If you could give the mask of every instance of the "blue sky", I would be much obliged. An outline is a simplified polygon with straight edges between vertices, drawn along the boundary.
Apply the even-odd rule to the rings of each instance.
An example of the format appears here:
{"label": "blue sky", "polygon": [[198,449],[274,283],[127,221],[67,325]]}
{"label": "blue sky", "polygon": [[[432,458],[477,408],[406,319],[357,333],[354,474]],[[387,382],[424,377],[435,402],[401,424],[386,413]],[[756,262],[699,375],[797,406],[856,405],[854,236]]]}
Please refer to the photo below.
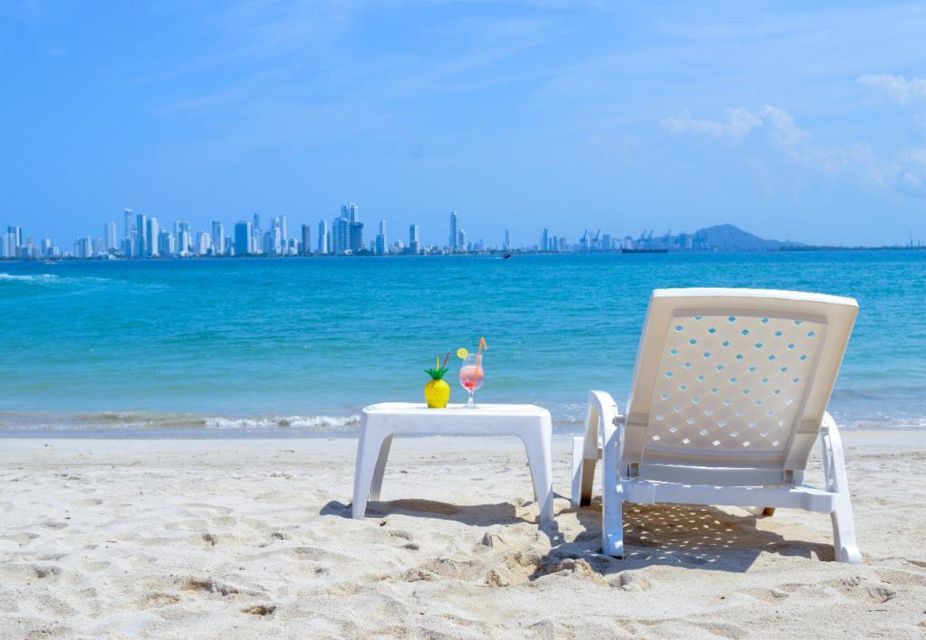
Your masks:
{"label": "blue sky", "polygon": [[333,217],[341,202],[356,201],[366,222],[388,219],[392,236],[404,235],[408,222],[420,223],[424,242],[445,242],[448,212],[456,208],[470,237],[498,243],[507,225],[516,244],[536,244],[542,226],[575,239],[585,228],[635,235],[645,229],[680,231],[729,221],[765,237],[844,245],[904,242],[909,231],[926,241],[926,3],[632,3],[541,0],[530,2],[276,2],[56,2],[8,0],[0,4],[0,62],[3,72],[0,224],[21,223],[30,237],[52,236],[67,249],[77,234],[100,235],[103,221],[119,221],[126,206],[168,222],[182,218],[201,228],[214,218],[230,224],[253,213],[289,215],[290,225]]}

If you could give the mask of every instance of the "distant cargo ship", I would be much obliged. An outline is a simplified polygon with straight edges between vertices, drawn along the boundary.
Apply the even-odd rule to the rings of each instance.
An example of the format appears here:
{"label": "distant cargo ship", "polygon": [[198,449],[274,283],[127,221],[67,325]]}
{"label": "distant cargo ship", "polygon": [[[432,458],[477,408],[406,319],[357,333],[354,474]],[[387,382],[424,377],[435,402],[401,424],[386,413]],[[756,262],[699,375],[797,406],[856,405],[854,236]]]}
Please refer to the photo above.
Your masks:
{"label": "distant cargo ship", "polygon": [[622,248],[620,253],[627,254],[661,254],[668,253],[668,249],[666,248],[635,249],[627,248]]}

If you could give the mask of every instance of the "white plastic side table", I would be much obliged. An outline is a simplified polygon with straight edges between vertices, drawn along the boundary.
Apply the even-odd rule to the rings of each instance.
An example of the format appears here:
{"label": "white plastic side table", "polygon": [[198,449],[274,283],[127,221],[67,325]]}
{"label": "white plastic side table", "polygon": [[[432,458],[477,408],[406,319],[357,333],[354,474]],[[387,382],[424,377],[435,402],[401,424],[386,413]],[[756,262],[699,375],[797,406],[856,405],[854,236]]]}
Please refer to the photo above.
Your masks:
{"label": "white plastic side table", "polygon": [[525,446],[532,478],[535,498],[540,508],[540,524],[550,524],[553,520],[552,466],[551,451],[552,424],[550,414],[546,409],[533,405],[478,404],[473,408],[466,408],[462,405],[450,405],[444,409],[428,409],[425,404],[403,403],[380,403],[363,408],[354,480],[352,518],[364,518],[368,498],[379,501],[384,471],[393,436],[398,434],[431,435],[518,436]]}

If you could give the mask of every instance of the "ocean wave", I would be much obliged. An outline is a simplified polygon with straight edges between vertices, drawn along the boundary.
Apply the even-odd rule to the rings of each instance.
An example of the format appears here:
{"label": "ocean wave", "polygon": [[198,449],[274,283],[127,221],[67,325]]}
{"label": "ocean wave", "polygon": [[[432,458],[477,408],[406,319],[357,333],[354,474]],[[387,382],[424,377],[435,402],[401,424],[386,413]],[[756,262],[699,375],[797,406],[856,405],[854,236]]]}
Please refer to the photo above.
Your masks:
{"label": "ocean wave", "polygon": [[358,425],[360,421],[360,415],[334,416],[318,415],[320,416],[302,416],[255,418],[229,418],[217,417],[205,419],[205,427],[212,429],[264,429],[281,427],[288,428],[322,430],[338,430]]}
{"label": "ocean wave", "polygon": [[79,414],[56,414],[0,413],[0,431],[37,433],[46,432],[80,432],[85,431],[124,432],[193,431],[210,430],[239,431],[244,432],[289,429],[326,433],[352,431],[359,423],[360,415],[333,416],[327,415],[263,416],[240,417],[190,414],[154,414],[134,412],[100,412]]}
{"label": "ocean wave", "polygon": [[12,274],[0,272],[0,282],[4,281],[17,282],[32,282],[45,283],[55,281],[59,279],[58,275],[50,274],[30,274],[26,275],[20,274]]}

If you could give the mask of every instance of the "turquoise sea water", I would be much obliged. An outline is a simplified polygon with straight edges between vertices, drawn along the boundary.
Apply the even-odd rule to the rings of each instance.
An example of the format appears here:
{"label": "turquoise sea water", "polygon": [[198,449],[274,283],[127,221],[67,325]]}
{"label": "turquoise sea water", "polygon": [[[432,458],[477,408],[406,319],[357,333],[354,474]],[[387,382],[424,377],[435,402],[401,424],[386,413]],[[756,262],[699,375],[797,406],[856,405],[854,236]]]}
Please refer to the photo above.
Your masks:
{"label": "turquoise sea water", "polygon": [[[851,296],[860,300],[860,316],[830,408],[848,427],[926,427],[926,318],[922,312],[926,280],[926,251],[808,253],[518,256],[511,260],[483,257],[256,259],[128,262],[0,263],[0,434],[186,435],[311,435],[353,432],[360,407],[380,400],[418,400],[435,356],[464,345],[472,349],[482,334],[488,339],[487,380],[476,400],[537,403],[552,409],[559,430],[578,429],[589,388],[607,389],[622,403],[627,393],[648,296],[653,288],[675,286],[738,286],[796,289]],[[455,402],[466,397],[451,374]]]}

